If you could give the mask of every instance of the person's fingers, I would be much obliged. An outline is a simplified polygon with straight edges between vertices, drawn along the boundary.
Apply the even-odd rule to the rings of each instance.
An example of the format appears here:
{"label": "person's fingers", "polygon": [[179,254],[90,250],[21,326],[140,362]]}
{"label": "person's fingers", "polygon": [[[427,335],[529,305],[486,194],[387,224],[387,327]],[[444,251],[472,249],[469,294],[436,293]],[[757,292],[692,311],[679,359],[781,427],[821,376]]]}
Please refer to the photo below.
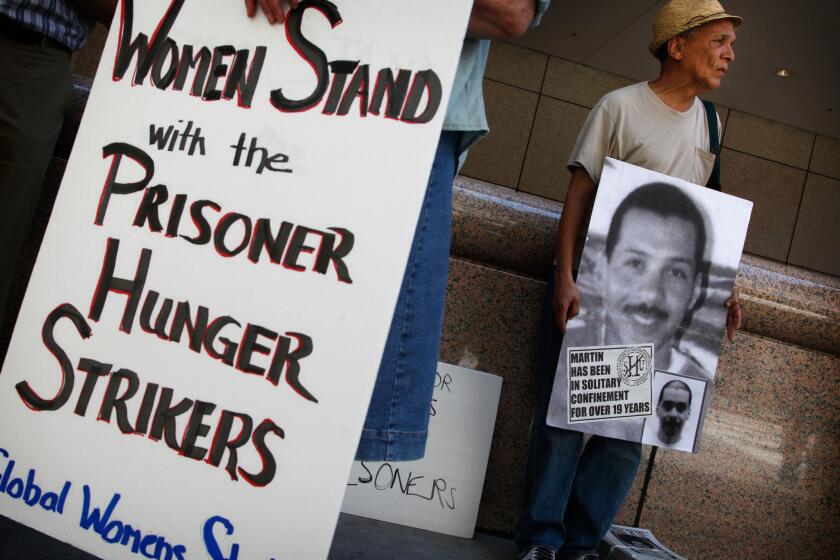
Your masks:
{"label": "person's fingers", "polygon": [[737,299],[731,303],[727,302],[728,311],[727,312],[726,329],[727,337],[730,341],[734,340],[735,331],[741,328],[741,326],[743,319],[743,314]]}
{"label": "person's fingers", "polygon": [[269,0],[273,10],[275,18],[278,23],[282,23],[285,19],[285,13],[283,7],[287,0]]}
{"label": "person's fingers", "polygon": [[555,315],[557,323],[563,333],[566,334],[567,325],[568,321],[575,317],[579,314],[580,308],[579,300],[575,299],[567,300],[562,298],[555,306]]}
{"label": "person's fingers", "polygon": [[559,302],[555,307],[555,317],[557,324],[561,331],[565,334],[566,330],[567,312],[567,307],[564,302]]}
{"label": "person's fingers", "polygon": [[258,0],[260,7],[271,25],[277,22],[277,18],[276,17],[270,0]]}
{"label": "person's fingers", "polygon": [[255,15],[256,11],[256,0],[245,0],[244,3],[245,3],[246,11],[248,17],[252,17]]}
{"label": "person's fingers", "polygon": [[579,314],[580,308],[579,300],[573,299],[569,305],[569,310],[567,314],[567,320],[575,317]]}
{"label": "person's fingers", "polygon": [[290,6],[294,9],[298,7],[299,1],[300,0],[289,0]]}

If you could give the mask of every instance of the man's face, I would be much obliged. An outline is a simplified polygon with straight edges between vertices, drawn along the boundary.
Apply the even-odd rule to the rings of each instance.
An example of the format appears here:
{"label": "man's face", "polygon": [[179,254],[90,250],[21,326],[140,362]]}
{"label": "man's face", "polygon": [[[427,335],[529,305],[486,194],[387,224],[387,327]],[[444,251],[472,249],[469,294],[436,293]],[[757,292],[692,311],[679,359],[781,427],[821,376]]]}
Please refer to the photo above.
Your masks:
{"label": "man's face", "polygon": [[657,414],[660,423],[659,438],[666,443],[675,443],[680,439],[682,430],[690,414],[690,392],[681,386],[666,386],[663,391],[657,409]]}
{"label": "man's face", "polygon": [[733,47],[736,38],[734,25],[731,20],[718,20],[703,25],[693,30],[682,39],[682,65],[691,73],[693,81],[704,90],[712,90],[720,87],[722,79],[727,70],[729,65],[735,58]]}
{"label": "man's face", "polygon": [[687,311],[695,302],[700,290],[700,278],[694,262],[695,247],[698,242],[696,229],[691,222],[676,216],[663,217],[645,209],[633,208],[625,213],[612,254],[608,257],[603,294],[605,312],[610,334],[616,338],[606,343],[636,344],[653,342],[659,351],[668,348]]}

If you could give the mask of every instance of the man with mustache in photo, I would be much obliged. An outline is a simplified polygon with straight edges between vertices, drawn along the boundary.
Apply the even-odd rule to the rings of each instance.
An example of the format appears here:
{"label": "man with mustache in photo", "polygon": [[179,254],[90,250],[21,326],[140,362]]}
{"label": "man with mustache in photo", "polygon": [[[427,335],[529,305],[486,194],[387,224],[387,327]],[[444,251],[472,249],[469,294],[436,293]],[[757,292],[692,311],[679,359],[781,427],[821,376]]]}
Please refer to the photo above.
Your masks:
{"label": "man with mustache in photo", "polygon": [[[677,188],[663,183],[651,183],[637,188],[620,203],[613,216],[606,239],[606,268],[602,291],[604,319],[584,323],[578,327],[591,331],[583,334],[568,332],[578,340],[601,340],[604,346],[654,342],[656,369],[708,379],[713,374],[704,370],[699,361],[679,347],[679,338],[689,313],[699,300],[703,286],[703,264],[707,235],[702,215],[692,200]],[[600,328],[603,332],[590,332]]]}
{"label": "man with mustache in photo", "polygon": [[[568,321],[581,313],[581,293],[576,280],[583,238],[606,156],[696,184],[720,189],[719,173],[716,169],[720,121],[712,105],[705,105],[697,96],[719,88],[735,57],[736,29],[743,19],[730,13],[716,0],[668,0],[655,15],[648,52],[660,63],[659,75],[653,80],[636,83],[604,95],[590,111],[566,166],[571,173],[555,245],[555,268],[549,279],[537,346],[535,400],[527,469],[527,503],[514,532],[521,560],[598,560],[597,545],[610,526],[634,480],[642,455],[642,420],[612,421],[609,434],[599,435],[593,422],[594,435],[585,441],[582,432],[546,424],[558,360]],[[605,321],[584,320],[585,328],[602,329],[605,345],[617,340],[624,346],[632,339],[655,344],[655,368],[706,379],[711,375],[680,347],[676,333],[702,291],[702,269],[699,264],[705,253],[705,224],[682,213],[660,213],[658,205],[628,204],[621,219],[613,219],[615,232],[609,247],[601,292]],[[731,340],[742,319],[737,292],[727,300],[726,331]],[[654,270],[663,276],[643,289],[638,277],[653,278]],[[681,245],[679,253],[690,258],[676,261],[670,253],[673,245]],[[563,419],[565,400],[560,404],[554,417]]]}

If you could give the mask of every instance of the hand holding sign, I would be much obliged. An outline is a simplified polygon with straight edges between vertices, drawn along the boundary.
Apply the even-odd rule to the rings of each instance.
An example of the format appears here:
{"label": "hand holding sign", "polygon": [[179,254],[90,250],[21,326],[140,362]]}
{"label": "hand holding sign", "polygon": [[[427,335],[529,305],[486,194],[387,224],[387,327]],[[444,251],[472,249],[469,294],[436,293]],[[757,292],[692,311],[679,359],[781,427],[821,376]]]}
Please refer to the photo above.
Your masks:
{"label": "hand holding sign", "polygon": [[257,4],[271,24],[284,22],[288,9],[298,8],[299,0],[245,0],[246,12],[249,17],[253,17],[256,13]]}

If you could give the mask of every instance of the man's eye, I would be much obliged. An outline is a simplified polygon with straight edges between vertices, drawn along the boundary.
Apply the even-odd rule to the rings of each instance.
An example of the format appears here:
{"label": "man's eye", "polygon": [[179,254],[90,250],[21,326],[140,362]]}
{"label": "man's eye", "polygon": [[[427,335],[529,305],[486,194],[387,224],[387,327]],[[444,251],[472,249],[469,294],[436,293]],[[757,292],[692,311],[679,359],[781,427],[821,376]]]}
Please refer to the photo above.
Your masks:
{"label": "man's eye", "polygon": [[634,259],[628,259],[625,264],[627,267],[632,269],[637,270],[642,268],[644,264],[642,260],[637,258],[632,258]]}
{"label": "man's eye", "polygon": [[672,268],[671,271],[671,276],[675,278],[683,280],[688,278],[687,274],[683,269],[679,268]]}

